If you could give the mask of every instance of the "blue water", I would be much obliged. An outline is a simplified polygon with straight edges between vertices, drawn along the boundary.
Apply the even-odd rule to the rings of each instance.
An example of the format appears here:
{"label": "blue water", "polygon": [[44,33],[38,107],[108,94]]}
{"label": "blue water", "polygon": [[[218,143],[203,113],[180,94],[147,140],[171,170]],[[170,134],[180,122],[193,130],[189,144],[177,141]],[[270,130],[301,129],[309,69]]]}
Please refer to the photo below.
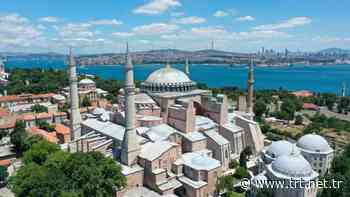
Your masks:
{"label": "blue water", "polygon": [[[258,89],[274,89],[281,88],[291,90],[299,90],[304,89],[319,92],[330,92],[340,94],[340,90],[343,82],[350,86],[350,65],[309,66],[300,65],[296,65],[292,67],[268,67],[262,68],[258,66],[255,70],[255,87]],[[247,67],[235,67],[233,68],[226,65],[217,65],[213,66],[209,65],[191,65],[190,70],[190,77],[193,81],[204,83],[211,87],[216,87],[235,86],[246,89]],[[84,68],[78,68],[78,72],[82,74],[90,74],[97,75],[105,79],[113,78],[123,80],[123,65],[111,65],[109,66],[88,66]],[[47,68],[67,69],[63,61],[29,61],[20,60],[16,61],[8,61],[5,67],[10,69],[15,67],[26,68],[30,68],[37,67],[46,69]],[[145,80],[150,73],[159,68],[163,67],[163,65],[135,65],[135,76],[136,80]],[[183,65],[173,65],[174,68],[183,69]]]}

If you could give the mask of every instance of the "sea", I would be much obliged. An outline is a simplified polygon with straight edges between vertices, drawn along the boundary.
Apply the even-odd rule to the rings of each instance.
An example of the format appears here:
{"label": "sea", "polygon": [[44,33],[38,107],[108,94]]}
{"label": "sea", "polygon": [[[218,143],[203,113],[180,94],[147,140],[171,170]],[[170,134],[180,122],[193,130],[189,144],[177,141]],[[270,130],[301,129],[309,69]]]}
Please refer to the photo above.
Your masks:
{"label": "sea", "polygon": [[[344,82],[350,88],[350,65],[295,65],[287,67],[285,66],[263,67],[255,67],[255,89],[284,89],[293,91],[296,90],[308,90],[316,92],[325,92],[334,93],[339,95]],[[247,70],[247,66],[213,65],[198,65],[194,64],[190,66],[190,78],[194,81],[207,84],[210,87],[238,87],[246,90]],[[96,75],[105,79],[114,79],[123,80],[123,65],[94,65],[90,66],[78,66],[78,74],[85,74]],[[20,59],[18,60],[9,60],[5,63],[6,69],[18,68],[67,69],[64,61],[60,60],[30,60]],[[134,65],[135,77],[136,80],[145,80],[149,74],[158,69],[164,67],[164,65],[158,64],[150,64],[144,65]],[[183,70],[184,66],[180,64],[176,64],[171,67]]]}

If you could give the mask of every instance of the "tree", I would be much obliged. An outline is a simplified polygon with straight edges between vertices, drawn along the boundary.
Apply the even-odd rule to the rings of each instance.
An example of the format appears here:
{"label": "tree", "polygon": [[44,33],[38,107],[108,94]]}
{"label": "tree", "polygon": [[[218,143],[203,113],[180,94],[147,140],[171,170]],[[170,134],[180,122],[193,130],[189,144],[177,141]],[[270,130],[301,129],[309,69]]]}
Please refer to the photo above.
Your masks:
{"label": "tree", "polygon": [[49,132],[51,132],[55,131],[55,128],[47,122],[45,121],[39,121],[41,120],[37,121],[37,124],[39,128]]}
{"label": "tree", "polygon": [[61,151],[51,145],[40,142],[38,144],[34,144],[31,149],[25,153],[25,162],[15,175],[10,178],[10,182],[11,190],[19,197],[55,196],[60,197],[79,197],[83,196],[90,197],[106,197],[113,196],[116,188],[121,190],[126,184],[126,179],[121,172],[121,166],[117,164],[113,159],[104,157],[105,156],[98,152],[81,153],[81,152],[72,154]]}
{"label": "tree", "polygon": [[252,149],[250,146],[248,146],[241,152],[239,162],[240,167],[247,168],[247,162],[249,158],[249,156],[253,154]]}
{"label": "tree", "polygon": [[18,121],[15,124],[14,130],[13,131],[10,135],[10,140],[11,142],[14,146],[15,150],[17,153],[21,153],[23,151],[24,141],[25,136],[26,138],[25,130],[25,126],[24,122]]}
{"label": "tree", "polygon": [[39,165],[40,165],[44,164],[47,159],[48,159],[50,155],[60,150],[59,146],[55,144],[49,142],[45,140],[42,140],[37,143],[33,145],[33,147],[24,153],[24,162],[28,164],[29,163],[33,162]]}
{"label": "tree", "polygon": [[317,134],[321,132],[321,128],[322,129],[320,124],[313,122],[311,123],[307,126],[304,128],[303,133],[306,134],[316,133]]}
{"label": "tree", "polygon": [[7,168],[4,166],[0,166],[0,183],[5,182],[8,176]]}
{"label": "tree", "polygon": [[249,178],[251,177],[247,169],[243,167],[238,167],[233,175],[235,178],[240,179],[245,178]]}
{"label": "tree", "polygon": [[218,178],[217,181],[216,185],[216,189],[218,193],[221,191],[234,191],[234,187],[235,179],[232,175],[226,175],[228,176],[223,176]]}
{"label": "tree", "polygon": [[91,106],[91,102],[90,99],[86,96],[85,96],[82,101],[82,107],[87,107]]}
{"label": "tree", "polygon": [[302,125],[303,123],[303,119],[302,115],[297,115],[295,119],[295,125]]}
{"label": "tree", "polygon": [[232,169],[233,169],[239,166],[239,163],[235,160],[231,160],[229,163],[229,168]]}
{"label": "tree", "polygon": [[254,112],[257,117],[261,117],[262,115],[266,113],[267,109],[267,107],[265,103],[262,99],[258,99],[255,104],[254,111]]}
{"label": "tree", "polygon": [[34,104],[36,105],[31,106],[31,111],[35,112],[36,113],[48,112],[48,108],[45,106],[38,104]]}
{"label": "tree", "polygon": [[283,118],[287,120],[292,120],[294,119],[294,115],[297,109],[296,105],[295,104],[292,99],[285,99],[282,104],[281,107],[281,111],[284,112]]}

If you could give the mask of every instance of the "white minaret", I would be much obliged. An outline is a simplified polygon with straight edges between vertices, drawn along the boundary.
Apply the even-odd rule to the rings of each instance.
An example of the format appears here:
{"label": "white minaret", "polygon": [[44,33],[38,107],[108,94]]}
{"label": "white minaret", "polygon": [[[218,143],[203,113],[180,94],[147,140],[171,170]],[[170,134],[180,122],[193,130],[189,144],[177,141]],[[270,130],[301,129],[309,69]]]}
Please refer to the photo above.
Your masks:
{"label": "white minaret", "polygon": [[73,141],[79,139],[81,136],[81,118],[79,106],[78,84],[78,80],[76,70],[76,65],[75,60],[72,53],[72,49],[70,49],[69,60],[69,70],[70,90],[70,118],[71,140]]}
{"label": "white minaret", "polygon": [[126,53],[125,76],[125,84],[124,88],[125,96],[125,131],[124,138],[122,143],[121,158],[121,162],[122,164],[130,166],[136,163],[137,157],[140,153],[140,146],[137,139],[136,128],[136,116],[135,101],[134,103],[135,97],[135,92],[134,77],[132,60],[129,51],[128,43],[127,42]]}
{"label": "white minaret", "polygon": [[247,113],[252,114],[253,114],[253,106],[254,88],[254,64],[253,59],[254,58],[250,57],[249,67],[248,76],[247,86],[248,90],[247,101]]}
{"label": "white minaret", "polygon": [[188,58],[186,58],[185,67],[185,72],[188,76],[190,74],[189,67],[189,63]]}

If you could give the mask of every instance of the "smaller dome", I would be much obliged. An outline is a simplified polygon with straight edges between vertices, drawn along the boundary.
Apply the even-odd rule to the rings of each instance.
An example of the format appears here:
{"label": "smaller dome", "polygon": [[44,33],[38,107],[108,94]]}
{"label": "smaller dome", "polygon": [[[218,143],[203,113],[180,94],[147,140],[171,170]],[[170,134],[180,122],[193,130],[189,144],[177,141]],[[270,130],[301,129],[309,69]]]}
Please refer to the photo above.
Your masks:
{"label": "smaller dome", "polygon": [[327,141],[322,136],[314,134],[308,134],[303,136],[298,140],[297,145],[298,147],[307,151],[320,152],[327,152],[332,150]]}
{"label": "smaller dome", "polygon": [[85,84],[83,85],[91,84],[95,84],[95,82],[93,80],[86,78],[81,80],[80,79],[79,84]]}
{"label": "smaller dome", "polygon": [[284,176],[293,177],[299,177],[297,178],[304,177],[308,177],[312,175],[313,174],[313,170],[311,166],[305,158],[299,154],[291,154],[289,155],[283,155],[277,158],[272,164],[271,168],[276,172],[283,174]]}
{"label": "smaller dome", "polygon": [[290,155],[294,150],[294,153],[298,154],[300,153],[296,146],[295,145],[285,140],[282,140],[273,142],[272,143],[267,150],[266,153],[268,156],[274,159],[279,157],[283,155]]}

